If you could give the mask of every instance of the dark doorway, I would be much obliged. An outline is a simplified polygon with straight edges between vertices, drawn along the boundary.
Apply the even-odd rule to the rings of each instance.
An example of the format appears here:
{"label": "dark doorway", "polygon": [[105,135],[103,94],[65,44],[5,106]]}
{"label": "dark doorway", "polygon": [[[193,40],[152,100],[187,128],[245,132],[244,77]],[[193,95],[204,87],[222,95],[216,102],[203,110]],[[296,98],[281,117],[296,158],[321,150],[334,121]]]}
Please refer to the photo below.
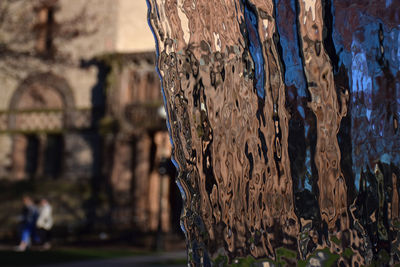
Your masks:
{"label": "dark doorway", "polygon": [[32,178],[35,176],[38,166],[39,143],[39,138],[35,135],[27,135],[27,142],[26,155],[25,153],[26,158],[25,171],[26,175],[30,178]]}
{"label": "dark doorway", "polygon": [[62,166],[63,156],[62,158],[64,147],[63,136],[60,134],[51,134],[47,136],[47,143],[45,153],[44,173],[45,177],[58,178],[60,175],[62,170]]}

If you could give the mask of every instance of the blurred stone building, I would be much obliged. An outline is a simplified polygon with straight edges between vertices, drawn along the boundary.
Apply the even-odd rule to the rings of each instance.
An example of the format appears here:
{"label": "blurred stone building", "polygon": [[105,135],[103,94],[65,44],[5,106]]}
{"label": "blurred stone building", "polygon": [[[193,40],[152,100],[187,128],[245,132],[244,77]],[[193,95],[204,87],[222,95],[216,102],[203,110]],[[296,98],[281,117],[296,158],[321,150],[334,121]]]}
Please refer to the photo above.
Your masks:
{"label": "blurred stone building", "polygon": [[104,185],[108,188],[112,222],[121,227],[133,227],[140,231],[156,231],[160,222],[165,231],[171,230],[171,194],[174,171],[170,163],[171,148],[165,124],[159,80],[154,67],[154,41],[146,21],[147,9],[145,1],[119,0],[17,0],[0,2],[0,177],[10,181],[50,179],[60,179],[74,182],[86,180],[95,185],[93,190]]}

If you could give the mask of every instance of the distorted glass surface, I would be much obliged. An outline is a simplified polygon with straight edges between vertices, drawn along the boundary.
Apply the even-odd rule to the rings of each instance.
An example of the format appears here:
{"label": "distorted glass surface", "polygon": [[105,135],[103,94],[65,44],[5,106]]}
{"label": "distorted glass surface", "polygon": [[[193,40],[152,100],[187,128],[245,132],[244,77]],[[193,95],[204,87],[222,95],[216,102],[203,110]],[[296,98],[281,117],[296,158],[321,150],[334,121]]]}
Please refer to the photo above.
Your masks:
{"label": "distorted glass surface", "polygon": [[400,142],[398,123],[400,108],[400,1],[330,0],[247,0],[225,1],[193,0],[149,0],[149,21],[156,39],[158,55],[158,69],[161,79],[175,161],[179,172],[177,180],[184,202],[181,225],[187,239],[189,263],[194,266],[200,265],[249,264],[257,261],[272,265],[359,266],[374,264],[382,266],[397,264],[400,258],[399,214]]}

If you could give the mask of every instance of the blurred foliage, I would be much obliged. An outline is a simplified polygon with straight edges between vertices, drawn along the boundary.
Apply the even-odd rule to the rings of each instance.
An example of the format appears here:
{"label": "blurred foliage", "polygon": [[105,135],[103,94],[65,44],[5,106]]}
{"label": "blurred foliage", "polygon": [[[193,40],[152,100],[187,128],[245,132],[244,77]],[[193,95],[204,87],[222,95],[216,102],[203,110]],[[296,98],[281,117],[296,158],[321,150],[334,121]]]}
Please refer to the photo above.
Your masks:
{"label": "blurred foliage", "polygon": [[110,116],[106,116],[102,118],[99,123],[99,131],[101,135],[105,135],[109,133],[116,133],[120,127],[118,121],[114,118]]}

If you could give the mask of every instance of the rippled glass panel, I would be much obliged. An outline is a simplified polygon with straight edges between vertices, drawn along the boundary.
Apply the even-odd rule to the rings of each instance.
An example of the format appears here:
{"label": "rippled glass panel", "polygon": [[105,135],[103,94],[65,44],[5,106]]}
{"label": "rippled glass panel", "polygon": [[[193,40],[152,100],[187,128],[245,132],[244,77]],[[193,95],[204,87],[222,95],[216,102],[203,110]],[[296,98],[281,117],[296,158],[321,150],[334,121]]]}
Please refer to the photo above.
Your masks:
{"label": "rippled glass panel", "polygon": [[188,259],[191,266],[224,266],[229,264],[264,266],[362,266],[366,265],[387,266],[399,263],[400,256],[399,215],[400,139],[398,125],[400,106],[400,2],[396,0],[189,0],[148,0],[150,24],[156,39],[159,72],[161,79],[176,167],[180,170],[177,180],[184,202],[181,225],[187,239]]}

